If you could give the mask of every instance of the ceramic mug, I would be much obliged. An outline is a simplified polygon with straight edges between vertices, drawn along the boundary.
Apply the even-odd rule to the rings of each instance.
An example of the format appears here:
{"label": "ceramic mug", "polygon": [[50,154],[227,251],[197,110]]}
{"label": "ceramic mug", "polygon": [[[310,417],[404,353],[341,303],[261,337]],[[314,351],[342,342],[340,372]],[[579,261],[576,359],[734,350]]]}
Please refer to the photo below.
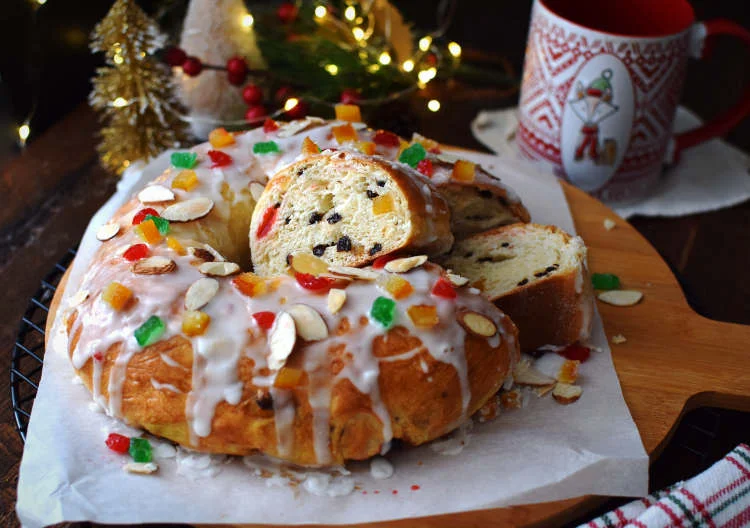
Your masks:
{"label": "ceramic mug", "polygon": [[750,113],[750,89],[735,107],[695,130],[676,135],[672,135],[672,125],[684,83],[687,58],[701,58],[711,38],[717,35],[732,35],[742,39],[750,49],[750,32],[733,22],[719,19],[695,24],[693,11],[687,0],[637,0],[602,2],[598,0],[536,0],[533,8],[525,58],[519,109],[519,126],[516,138],[520,152],[527,158],[551,162],[555,173],[598,198],[612,202],[630,201],[644,196],[658,181],[664,164],[676,163],[682,150],[726,133]]}

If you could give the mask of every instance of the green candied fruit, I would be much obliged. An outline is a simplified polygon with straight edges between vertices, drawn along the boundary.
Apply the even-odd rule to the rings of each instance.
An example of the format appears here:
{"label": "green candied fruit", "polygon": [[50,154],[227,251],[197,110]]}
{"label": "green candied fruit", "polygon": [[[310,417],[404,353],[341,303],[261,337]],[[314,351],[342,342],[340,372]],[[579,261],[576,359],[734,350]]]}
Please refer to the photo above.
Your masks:
{"label": "green candied fruit", "polygon": [[144,347],[148,346],[159,340],[166,330],[166,326],[163,320],[157,316],[152,316],[135,331],[134,334],[139,346]]}
{"label": "green candied fruit", "polygon": [[253,153],[260,154],[279,153],[280,151],[278,144],[274,141],[267,141],[265,142],[258,142],[253,145]]}
{"label": "green candied fruit", "polygon": [[371,318],[379,323],[386,328],[390,328],[394,322],[396,302],[388,298],[380,296],[381,297],[376,298],[372,306],[370,314]]}
{"label": "green candied fruit", "polygon": [[184,169],[192,169],[196,165],[197,161],[197,153],[193,152],[176,152],[171,154],[171,163],[174,167]]}
{"label": "green candied fruit", "polygon": [[426,151],[422,145],[418,143],[414,143],[405,149],[403,151],[399,157],[399,162],[404,163],[412,167],[412,168],[416,168],[419,162],[423,160],[426,156]]}
{"label": "green candied fruit", "polygon": [[158,216],[150,215],[146,215],[145,220],[149,219],[153,221],[161,235],[165,235],[169,232],[169,228],[170,224],[168,220]]}
{"label": "green candied fruit", "polygon": [[620,286],[620,282],[619,277],[613,274],[605,273],[593,273],[592,276],[592,283],[594,288],[600,290],[609,290],[618,289]]}
{"label": "green candied fruit", "polygon": [[148,440],[141,438],[132,437],[130,441],[128,452],[135,462],[139,462],[144,463],[151,462],[152,458],[152,449]]}

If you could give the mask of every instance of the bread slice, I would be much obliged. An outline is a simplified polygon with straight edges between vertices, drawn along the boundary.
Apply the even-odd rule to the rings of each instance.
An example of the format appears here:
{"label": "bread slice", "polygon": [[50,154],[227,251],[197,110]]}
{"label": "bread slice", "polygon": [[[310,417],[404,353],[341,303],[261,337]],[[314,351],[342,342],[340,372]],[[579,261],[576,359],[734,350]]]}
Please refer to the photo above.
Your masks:
{"label": "bread slice", "polygon": [[589,337],[593,308],[593,293],[587,270],[585,245],[580,237],[572,237],[556,227],[533,224],[512,224],[474,235],[458,242],[449,254],[439,260],[444,266],[469,279],[472,285],[480,289],[502,310],[518,325],[521,348],[531,350],[546,345],[564,346]]}
{"label": "bread slice", "polygon": [[272,177],[259,199],[251,220],[250,243],[255,272],[264,275],[283,273],[287,267],[289,256],[304,253],[313,254],[331,264],[350,266],[364,265],[385,254],[399,250],[437,255],[447,252],[453,244],[448,205],[429,180],[411,169],[384,160],[344,151],[326,151],[291,165]]}

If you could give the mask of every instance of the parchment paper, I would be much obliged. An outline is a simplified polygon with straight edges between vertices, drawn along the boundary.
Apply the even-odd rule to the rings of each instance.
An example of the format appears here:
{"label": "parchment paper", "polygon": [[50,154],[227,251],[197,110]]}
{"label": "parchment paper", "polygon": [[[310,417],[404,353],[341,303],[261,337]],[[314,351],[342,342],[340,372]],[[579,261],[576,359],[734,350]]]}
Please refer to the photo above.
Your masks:
{"label": "parchment paper", "polygon": [[[502,412],[495,421],[474,426],[458,455],[439,454],[428,445],[387,454],[396,471],[390,479],[375,481],[365,463],[350,468],[358,488],[347,496],[317,496],[274,480],[259,478],[236,458],[212,467],[215,477],[186,476],[174,458],[158,459],[160,472],[148,476],[125,473],[121,468],[125,458],[110,452],[103,444],[108,433],[118,427],[112,418],[90,411],[91,398],[85,388],[72,382],[74,374],[65,354],[59,331],[46,353],[42,379],[31,418],[19,478],[17,511],[24,525],[30,528],[65,521],[87,520],[106,523],[175,522],[200,523],[346,523],[367,522],[564,499],[584,494],[639,496],[647,494],[648,458],[624,401],[598,313],[595,317],[592,343],[599,348],[581,368],[582,398],[574,404],[562,407],[549,397],[541,399],[531,395],[523,409]],[[520,194],[536,222],[555,224],[572,233],[576,230],[558,181],[516,161],[474,154],[468,156],[493,171]],[[146,171],[130,170],[112,198],[91,221],[75,261],[65,295],[73,294],[98,242],[93,235],[98,227],[145,182],[155,178],[168,163],[166,154]]]}

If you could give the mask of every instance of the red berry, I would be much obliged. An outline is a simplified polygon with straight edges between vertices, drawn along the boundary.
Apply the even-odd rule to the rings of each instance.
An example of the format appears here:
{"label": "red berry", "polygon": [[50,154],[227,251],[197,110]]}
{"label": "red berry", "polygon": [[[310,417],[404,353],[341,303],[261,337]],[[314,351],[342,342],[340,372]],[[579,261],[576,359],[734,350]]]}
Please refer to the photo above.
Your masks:
{"label": "red berry", "polygon": [[287,116],[292,119],[299,119],[303,118],[307,115],[309,108],[307,104],[303,101],[299,100],[297,104],[289,110],[285,112]]}
{"label": "red berry", "polygon": [[278,208],[273,206],[267,208],[262,217],[261,222],[257,229],[256,234],[257,239],[261,239],[265,237],[271,230],[276,219]]}
{"label": "red berry", "polygon": [[126,436],[115,433],[110,433],[105,441],[105,443],[109,449],[115,452],[121,454],[127,454],[130,446],[130,439]]}
{"label": "red berry", "polygon": [[576,343],[577,344],[573,344],[558,352],[559,354],[567,359],[572,360],[576,360],[584,362],[590,357],[590,348],[584,346]]}
{"label": "red berry", "polygon": [[260,327],[265,330],[269,330],[272,326],[275,320],[275,313],[268,311],[264,311],[260,312],[255,312],[252,316]]}
{"label": "red berry", "polygon": [[417,171],[428,177],[432,177],[434,171],[433,164],[431,160],[426,158],[418,162],[417,167]]}
{"label": "red berry", "polygon": [[226,68],[229,73],[233,73],[240,74],[244,76],[247,72],[247,65],[244,58],[235,56],[231,58],[227,61]]}
{"label": "red berry", "polygon": [[196,57],[188,56],[182,64],[182,68],[184,73],[189,76],[196,76],[200,74],[202,70],[203,66],[200,60]]}
{"label": "red berry", "polygon": [[228,72],[228,79],[229,83],[235,86],[240,86],[245,82],[246,74],[242,73]]}
{"label": "red berry", "polygon": [[137,261],[146,257],[149,255],[150,251],[146,244],[135,244],[129,248],[123,253],[123,257],[127,260],[132,262]]}
{"label": "red berry", "polygon": [[256,105],[250,105],[247,110],[245,114],[245,120],[249,122],[253,122],[258,121],[267,115],[267,109],[262,105],[258,104]]}
{"label": "red berry", "polygon": [[443,298],[448,299],[455,299],[457,295],[456,291],[452,284],[446,279],[444,277],[440,277],[437,281],[433,287],[431,292],[434,296]]}
{"label": "red berry", "polygon": [[187,57],[185,51],[178,47],[170,47],[167,51],[164,57],[166,63],[171,66],[178,66],[182,65],[185,61]]}
{"label": "red berry", "polygon": [[372,265],[373,269],[382,269],[388,262],[397,258],[397,254],[390,254],[384,255],[376,258]]}
{"label": "red berry", "polygon": [[146,216],[150,215],[158,217],[159,215],[155,209],[151,208],[144,208],[134,215],[132,222],[132,225],[137,225],[144,221]]}
{"label": "red berry", "polygon": [[324,276],[317,277],[311,274],[295,272],[295,278],[300,286],[315,293],[326,293],[339,282],[329,277],[322,277]]}
{"label": "red berry", "polygon": [[276,131],[279,127],[278,123],[272,119],[268,118],[267,118],[264,123],[263,125],[263,129],[266,134]]}
{"label": "red berry", "polygon": [[277,11],[277,15],[280,21],[285,24],[291,23],[296,18],[297,14],[297,8],[294,3],[288,2],[284,2],[279,6]]}
{"label": "red berry", "polygon": [[378,130],[375,134],[373,138],[373,142],[379,145],[391,147],[400,147],[400,138],[395,134],[391,132],[383,130]]}
{"label": "red berry", "polygon": [[344,104],[357,104],[361,99],[361,95],[359,91],[355,89],[351,88],[347,88],[341,92],[340,98],[340,102]]}
{"label": "red berry", "polygon": [[243,88],[242,95],[243,99],[247,105],[257,105],[263,102],[263,93],[262,89],[258,86],[254,84],[248,84]]}
{"label": "red berry", "polygon": [[207,153],[212,162],[211,168],[223,167],[229,165],[233,162],[233,158],[228,154],[222,151],[214,150],[209,150]]}
{"label": "red berry", "polygon": [[293,90],[290,86],[284,85],[275,90],[274,98],[275,102],[283,104],[289,98],[293,95]]}

